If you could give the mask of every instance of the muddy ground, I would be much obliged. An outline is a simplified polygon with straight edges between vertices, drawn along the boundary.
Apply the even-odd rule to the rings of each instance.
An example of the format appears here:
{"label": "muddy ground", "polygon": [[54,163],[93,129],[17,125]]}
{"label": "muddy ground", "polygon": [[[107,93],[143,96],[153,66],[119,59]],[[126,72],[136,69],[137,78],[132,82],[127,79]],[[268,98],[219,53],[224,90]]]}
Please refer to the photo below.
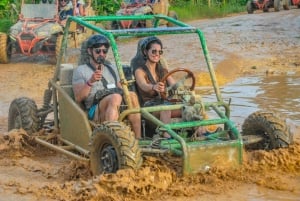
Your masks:
{"label": "muddy ground", "polygon": [[[0,133],[4,134],[0,137],[0,200],[91,200],[119,201],[124,200],[139,200],[168,201],[187,200],[191,201],[202,200],[258,200],[262,201],[273,200],[300,200],[300,130],[299,119],[295,119],[291,126],[294,134],[295,144],[286,149],[281,149],[270,151],[261,151],[245,152],[243,165],[237,169],[219,166],[214,167],[207,173],[184,177],[179,176],[181,168],[177,159],[162,157],[145,157],[143,166],[139,171],[125,170],[120,171],[115,175],[104,175],[96,177],[91,177],[86,164],[80,163],[55,152],[33,144],[26,139],[26,134],[22,131],[7,132],[7,119],[9,103],[16,97],[25,96],[31,97],[38,103],[42,103],[42,94],[53,71],[54,67],[46,58],[36,58],[28,60],[17,59],[10,64],[0,64]],[[241,14],[220,19],[192,21],[191,25],[201,28],[206,38],[211,57],[216,70],[220,85],[225,85],[240,77],[251,75],[265,76],[282,75],[300,72],[300,9],[293,9],[289,11],[272,12],[266,13],[257,12],[253,15]],[[193,38],[179,38],[173,35],[165,45],[165,51],[168,56],[169,66],[183,66],[198,70],[196,59],[183,52],[184,49],[194,48]],[[137,40],[130,40],[119,47],[123,57],[129,59],[135,54]],[[181,46],[181,40],[190,41],[190,46]],[[200,66],[199,73],[206,70]],[[204,78],[200,84],[206,83]],[[242,118],[249,114],[241,114]]]}

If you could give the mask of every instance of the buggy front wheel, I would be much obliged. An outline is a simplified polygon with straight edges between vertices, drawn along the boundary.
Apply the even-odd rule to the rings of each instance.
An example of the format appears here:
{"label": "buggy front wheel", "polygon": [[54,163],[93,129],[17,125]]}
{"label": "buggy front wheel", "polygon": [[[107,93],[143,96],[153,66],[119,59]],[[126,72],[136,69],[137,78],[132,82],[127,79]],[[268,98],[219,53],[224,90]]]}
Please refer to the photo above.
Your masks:
{"label": "buggy front wheel", "polygon": [[9,47],[8,39],[9,41],[7,34],[3,33],[0,33],[0,63],[5,63],[3,64],[9,63],[11,54],[11,47]]}
{"label": "buggy front wheel", "polygon": [[90,156],[91,170],[94,175],[98,175],[102,173],[114,173],[120,169],[138,169],[142,163],[142,159],[140,150],[138,145],[138,141],[135,139],[134,134],[129,127],[122,123],[118,122],[107,122],[100,125],[93,132],[91,140],[91,152]]}

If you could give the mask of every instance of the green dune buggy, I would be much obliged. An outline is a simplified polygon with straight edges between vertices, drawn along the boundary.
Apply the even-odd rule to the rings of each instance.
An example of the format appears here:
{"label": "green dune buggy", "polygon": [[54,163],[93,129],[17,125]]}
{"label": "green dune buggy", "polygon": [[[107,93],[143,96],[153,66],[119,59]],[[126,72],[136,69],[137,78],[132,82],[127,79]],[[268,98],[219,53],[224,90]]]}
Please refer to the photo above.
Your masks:
{"label": "green dune buggy", "polygon": [[[16,98],[9,107],[8,130],[24,128],[34,139],[38,143],[77,159],[89,162],[92,174],[113,173],[120,169],[130,168],[137,169],[141,166],[144,154],[172,154],[182,158],[182,171],[183,175],[206,171],[211,167],[221,164],[228,164],[232,167],[238,166],[242,161],[244,147],[251,149],[271,149],[289,146],[293,142],[293,138],[285,122],[272,113],[260,111],[251,114],[245,121],[240,132],[230,117],[230,104],[224,101],[221,95],[204,36],[203,32],[199,29],[177,20],[163,15],[143,15],[139,16],[95,16],[79,18],[75,17],[70,17],[67,22],[55,71],[45,92],[42,106],[38,107],[35,101],[26,97]],[[122,107],[118,121],[98,124],[87,119],[87,114],[80,105],[75,102],[71,84],[73,70],[78,66],[78,59],[81,53],[80,48],[69,47],[67,43],[68,32],[71,22],[91,30],[95,33],[103,34],[108,38],[111,44],[112,50],[108,56],[116,65],[124,91],[124,97],[125,103]],[[191,63],[181,64],[171,69],[167,76],[171,74],[178,80],[175,87],[167,88],[171,92],[164,97],[175,104],[167,105],[133,108],[129,95],[129,90],[134,90],[135,81],[129,64],[130,59],[124,56],[128,49],[122,50],[122,38],[124,43],[128,40],[133,40],[137,38],[154,35],[161,37],[166,44],[167,38],[175,35],[186,38],[187,47],[192,43],[199,44],[196,48],[186,48],[190,56],[195,51],[194,56],[200,59],[196,64]],[[153,27],[149,28],[106,30],[93,25],[105,21],[121,21],[124,20],[150,20],[154,22]],[[202,98],[197,85],[197,76],[188,66],[195,66],[199,68],[205,66],[211,81],[211,90],[216,100]],[[140,113],[142,117],[143,139],[136,140],[126,117],[133,113]],[[183,113],[182,118],[172,119],[171,123],[165,124],[152,114],[152,112],[164,110],[177,110],[181,109]],[[201,136],[195,135],[196,128],[214,126],[218,128],[211,132]],[[175,25],[171,27],[157,27],[162,19]],[[159,134],[166,131],[172,136],[171,140],[160,138]],[[55,140],[49,137],[49,133],[53,132],[57,133]],[[176,50],[171,48],[169,55]],[[39,132],[42,128],[47,132]],[[194,118],[195,114],[199,118]],[[148,129],[150,124],[152,129]]]}

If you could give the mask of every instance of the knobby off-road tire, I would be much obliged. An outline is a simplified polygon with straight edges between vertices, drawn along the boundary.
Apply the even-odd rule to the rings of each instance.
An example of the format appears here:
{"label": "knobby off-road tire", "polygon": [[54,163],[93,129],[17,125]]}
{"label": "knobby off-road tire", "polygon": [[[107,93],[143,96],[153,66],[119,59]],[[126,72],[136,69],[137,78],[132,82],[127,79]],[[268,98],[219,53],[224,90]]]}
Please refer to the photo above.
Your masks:
{"label": "knobby off-road tire", "polygon": [[263,12],[269,12],[269,8],[268,5],[265,5],[263,8]]}
{"label": "knobby off-road tire", "polygon": [[[172,18],[177,20],[178,18],[178,16],[176,12],[174,11],[169,11],[168,16]],[[172,23],[169,23],[168,21],[167,26],[168,27],[170,27],[177,26]]]}
{"label": "knobby off-road tire", "polygon": [[283,9],[286,10],[290,10],[291,0],[285,0],[281,1],[283,2]]}
{"label": "knobby off-road tire", "polygon": [[248,116],[244,122],[242,126],[242,136],[249,135],[258,135],[263,137],[265,139],[257,143],[246,145],[246,149],[256,150],[259,149],[269,150],[283,147],[287,147],[293,143],[293,136],[291,133],[289,128],[284,121],[279,118],[279,116],[271,112],[261,111],[257,111]]}
{"label": "knobby off-road tire", "polygon": [[274,9],[276,12],[280,11],[280,5],[281,7],[280,3],[280,0],[274,0]]}
{"label": "knobby off-road tire", "polygon": [[57,37],[56,42],[55,49],[56,61],[58,59],[61,49],[63,37],[64,36],[59,34]]}
{"label": "knobby off-road tire", "polygon": [[114,173],[120,169],[137,169],[141,166],[142,162],[142,158],[140,150],[138,145],[138,141],[135,139],[134,134],[129,127],[122,123],[118,122],[107,122],[102,124],[94,130],[92,134],[90,147],[91,152],[90,156],[91,170],[94,175],[98,175],[102,173]]}
{"label": "knobby off-road tire", "polygon": [[246,7],[248,14],[253,14],[254,12],[254,8],[252,4],[252,2],[253,1],[249,0],[247,3]]}
{"label": "knobby off-road tire", "polygon": [[28,98],[24,97],[20,98],[19,98],[12,101],[9,108],[8,125],[8,131],[12,130],[13,129],[18,129],[22,128],[30,135],[38,131],[40,127],[40,121],[37,115],[37,108],[36,103],[32,100]]}
{"label": "knobby off-road tire", "polygon": [[3,33],[0,33],[0,63],[4,64],[9,63],[10,59],[10,53],[8,51],[8,38],[7,34]]}

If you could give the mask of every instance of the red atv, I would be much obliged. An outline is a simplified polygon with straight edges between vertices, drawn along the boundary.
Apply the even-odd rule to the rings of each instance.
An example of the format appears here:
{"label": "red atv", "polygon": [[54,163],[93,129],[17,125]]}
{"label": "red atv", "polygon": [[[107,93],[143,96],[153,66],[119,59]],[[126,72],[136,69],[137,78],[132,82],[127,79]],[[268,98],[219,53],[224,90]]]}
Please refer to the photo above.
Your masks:
{"label": "red atv", "polygon": [[248,14],[254,14],[252,13],[256,10],[263,10],[263,12],[268,12],[269,10],[269,8],[274,8],[275,11],[279,11],[280,9],[280,0],[249,0],[246,6]]}
{"label": "red atv", "polygon": [[[135,15],[133,16],[142,15],[147,15],[160,14],[168,16],[175,19],[179,19],[175,11],[170,11],[169,9],[170,5],[168,0],[124,0],[121,6],[121,9],[117,11],[116,15],[119,16]],[[120,21],[115,21],[111,23],[111,29],[119,29],[140,28],[148,28],[153,27],[153,22],[150,20],[142,20],[138,21],[132,20],[122,20]],[[173,26],[173,24],[167,22],[167,21],[162,20],[161,19],[160,24],[161,25]]]}
{"label": "red atv", "polygon": [[289,10],[290,8],[290,6],[297,6],[297,8],[300,8],[300,0],[283,0],[284,4],[283,6],[285,10]]}
{"label": "red atv", "polygon": [[8,35],[4,33],[0,33],[0,42],[1,46],[0,51],[0,63],[9,63],[11,55],[16,55],[18,54],[27,56],[46,55],[55,55],[56,51],[56,45],[57,37],[63,33],[63,27],[59,24],[58,7],[58,0],[48,1],[44,0],[39,4],[27,4],[22,0],[21,9],[17,23],[12,26]]}

